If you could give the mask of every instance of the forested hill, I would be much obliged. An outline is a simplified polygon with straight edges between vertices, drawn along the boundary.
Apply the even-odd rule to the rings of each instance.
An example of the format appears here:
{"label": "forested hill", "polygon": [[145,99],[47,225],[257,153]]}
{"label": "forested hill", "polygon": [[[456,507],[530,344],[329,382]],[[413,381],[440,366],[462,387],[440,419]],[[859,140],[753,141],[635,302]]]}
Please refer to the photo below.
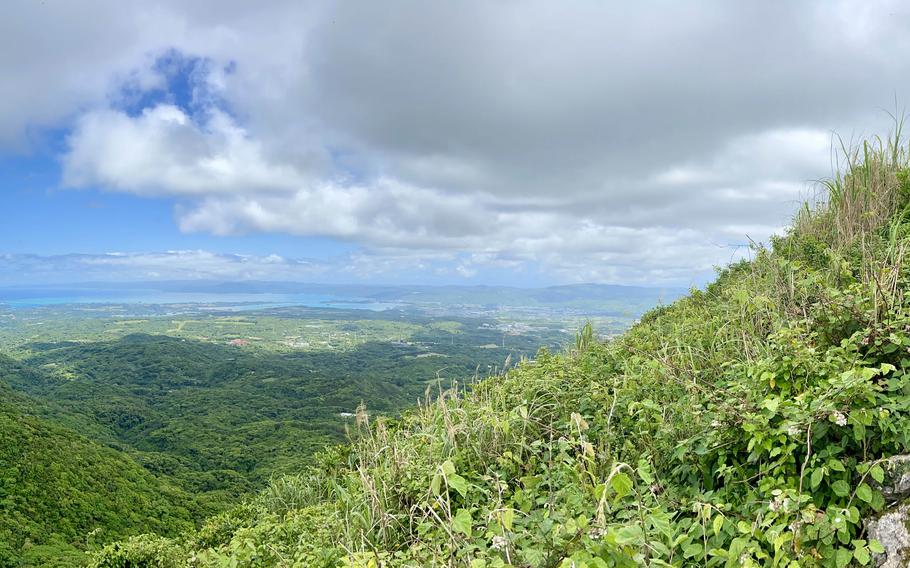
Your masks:
{"label": "forested hill", "polygon": [[[441,366],[458,376],[470,377],[480,364],[503,364],[503,350],[473,349],[446,341],[436,347],[439,357],[417,357],[427,351],[404,343],[367,341],[351,349],[277,352],[239,348],[221,344],[156,335],[131,334],[113,341],[28,343],[29,357],[14,364],[17,372],[0,373],[8,385],[43,402],[43,417],[86,434],[96,441],[128,451],[149,471],[169,477],[182,487],[216,505],[228,503],[251,491],[260,489],[273,474],[295,470],[314,452],[345,439],[345,420],[338,414],[354,411],[360,402],[368,403],[372,412],[392,413],[421,397]],[[482,340],[499,339],[498,333],[490,332]]]}
{"label": "forested hill", "polygon": [[[894,457],[910,450],[910,299],[904,294],[910,273],[905,255],[910,244],[910,183],[906,149],[895,142],[875,142],[846,157],[847,171],[828,182],[827,201],[799,212],[788,235],[754,251],[754,260],[729,266],[708,288],[648,314],[629,333],[604,345],[587,329],[570,352],[556,355],[543,352],[504,377],[491,378],[467,393],[455,390],[395,421],[360,417],[358,434],[348,447],[323,454],[318,465],[276,481],[254,501],[209,521],[202,531],[171,538],[148,536],[111,546],[95,558],[95,566],[462,566],[466,567],[747,566],[866,566],[884,552],[882,523],[865,523],[907,497],[888,482]],[[893,548],[890,560],[897,562],[902,551]]]}
{"label": "forested hill", "polygon": [[[83,566],[89,552],[127,535],[152,531],[163,534],[180,534],[214,514],[255,495],[276,475],[299,471],[317,451],[346,440],[346,428],[355,426],[354,412],[363,402],[372,414],[393,414],[454,378],[469,379],[481,369],[494,368],[533,354],[541,342],[565,341],[559,323],[516,331],[495,321],[469,318],[444,319],[387,313],[298,309],[243,316],[228,313],[132,318],[100,316],[98,308],[58,307],[47,310],[15,311],[0,324],[0,344],[16,357],[0,356],[0,382],[3,398],[2,453],[0,494],[1,566]],[[184,329],[184,337],[167,335]]]}
{"label": "forested hill", "polygon": [[70,566],[84,564],[87,559],[82,549],[94,542],[100,543],[151,529],[173,535],[193,527],[192,519],[200,514],[192,496],[155,477],[125,454],[91,441],[72,430],[48,422],[37,416],[45,412],[37,402],[14,392],[5,383],[5,379],[26,372],[11,360],[0,356],[0,507],[0,566]]}

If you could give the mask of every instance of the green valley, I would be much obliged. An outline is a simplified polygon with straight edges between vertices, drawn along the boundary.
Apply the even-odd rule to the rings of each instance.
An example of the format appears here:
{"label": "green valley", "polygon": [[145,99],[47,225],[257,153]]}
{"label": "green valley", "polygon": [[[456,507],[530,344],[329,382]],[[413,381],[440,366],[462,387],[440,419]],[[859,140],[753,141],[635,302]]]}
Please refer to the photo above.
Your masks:
{"label": "green valley", "polygon": [[[433,399],[456,384],[465,389],[483,377],[504,372],[545,345],[560,351],[580,322],[576,315],[469,317],[411,311],[292,307],[236,311],[221,305],[90,304],[14,307],[1,312],[0,342],[0,385],[4,390],[4,496],[1,513],[5,547],[0,549],[1,566],[83,565],[86,553],[120,537],[147,532],[173,536],[190,530],[207,517],[253,497],[273,480],[312,466],[313,455],[349,439],[363,417],[394,416],[402,409]],[[602,321],[609,330],[627,324]]]}

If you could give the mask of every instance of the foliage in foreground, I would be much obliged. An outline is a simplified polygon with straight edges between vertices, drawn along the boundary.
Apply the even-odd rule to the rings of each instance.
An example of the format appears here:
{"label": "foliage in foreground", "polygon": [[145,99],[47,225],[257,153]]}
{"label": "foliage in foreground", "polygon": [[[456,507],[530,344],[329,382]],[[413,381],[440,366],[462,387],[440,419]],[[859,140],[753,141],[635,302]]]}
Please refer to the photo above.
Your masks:
{"label": "foliage in foreground", "polygon": [[756,251],[754,260],[729,266],[709,288],[651,313],[622,338],[605,345],[595,341],[589,328],[581,333],[573,352],[555,356],[544,351],[507,375],[480,382],[467,393],[456,387],[397,421],[371,420],[363,413],[351,445],[326,452],[311,470],[276,480],[257,500],[209,521],[202,530],[173,540],[149,537],[112,545],[94,559],[94,566],[460,566],[479,568],[508,566],[585,567],[630,566],[826,566],[867,565],[882,546],[865,538],[861,521],[887,506],[876,485],[884,479],[880,460],[910,449],[910,301],[903,295],[909,272],[903,260],[910,237],[909,185],[905,151],[896,144],[878,144],[851,158],[847,172],[830,183],[828,201],[801,213],[789,234]]}

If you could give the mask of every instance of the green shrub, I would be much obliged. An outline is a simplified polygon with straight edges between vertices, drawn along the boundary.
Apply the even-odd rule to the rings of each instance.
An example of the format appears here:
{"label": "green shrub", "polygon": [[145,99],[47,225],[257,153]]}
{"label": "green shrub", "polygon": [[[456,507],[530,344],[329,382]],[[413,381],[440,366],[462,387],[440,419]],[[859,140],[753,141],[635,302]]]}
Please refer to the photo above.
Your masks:
{"label": "green shrub", "polygon": [[96,554],[89,568],[174,568],[185,565],[185,551],[171,539],[148,535],[143,535],[106,546]]}

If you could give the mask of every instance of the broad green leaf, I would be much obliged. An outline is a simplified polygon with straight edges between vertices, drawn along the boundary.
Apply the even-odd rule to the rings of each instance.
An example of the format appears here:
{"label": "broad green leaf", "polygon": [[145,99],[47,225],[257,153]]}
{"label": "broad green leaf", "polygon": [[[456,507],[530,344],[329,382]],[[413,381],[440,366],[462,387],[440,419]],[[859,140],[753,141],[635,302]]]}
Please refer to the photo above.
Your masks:
{"label": "broad green leaf", "polygon": [[644,537],[642,529],[639,525],[629,525],[623,527],[616,531],[616,543],[622,546],[629,545],[640,546],[644,544]]}
{"label": "broad green leaf", "polygon": [[724,523],[724,519],[722,515],[717,515],[714,519],[712,525],[713,531],[715,535],[719,534],[722,528]]}
{"label": "broad green leaf", "polygon": [[472,535],[472,519],[470,511],[462,508],[457,510],[452,522],[452,526],[455,531],[469,537]]}
{"label": "broad green leaf", "polygon": [[633,483],[630,477],[623,472],[618,473],[611,479],[610,484],[612,488],[616,493],[616,499],[620,499],[630,493],[633,487]]}
{"label": "broad green leaf", "polygon": [[883,483],[884,479],[884,473],[883,468],[877,464],[872,467],[870,471],[870,475],[875,481],[879,483]]}
{"label": "broad green leaf", "polygon": [[[726,556],[729,558],[738,560],[746,547],[747,540],[740,537],[738,537],[733,539],[730,543],[728,551],[722,551],[719,555]],[[718,554],[718,552],[713,553]]]}
{"label": "broad green leaf", "polygon": [[698,543],[687,544],[683,549],[683,554],[685,558],[693,558],[697,556],[702,556],[704,553],[704,548],[702,544]]}
{"label": "broad green leaf", "polygon": [[762,406],[769,410],[772,414],[776,412],[778,408],[780,403],[780,399],[776,397],[773,398],[765,399],[762,404]]}
{"label": "broad green leaf", "polygon": [[654,481],[649,462],[645,459],[641,459],[638,463],[637,472],[642,481],[647,485],[651,485]]}
{"label": "broad green leaf", "polygon": [[835,563],[838,568],[842,568],[848,565],[852,561],[853,557],[853,553],[847,549],[841,548],[836,551],[835,556]]}
{"label": "broad green leaf", "polygon": [[656,551],[660,554],[666,556],[670,556],[671,552],[669,548],[665,544],[660,541],[656,540],[652,540],[647,543],[649,548]]}
{"label": "broad green leaf", "polygon": [[860,519],[860,514],[858,509],[856,506],[852,506],[846,511],[845,515],[848,521],[853,524],[858,524]]}
{"label": "broad green leaf", "polygon": [[813,490],[819,486],[822,481],[824,477],[825,471],[823,467],[819,467],[814,469],[811,475],[810,480],[810,485]]}
{"label": "broad green leaf", "polygon": [[850,487],[845,480],[836,480],[832,485],[832,490],[837,496],[844,497],[850,494]]}
{"label": "broad green leaf", "polygon": [[869,503],[872,501],[873,492],[869,485],[863,482],[856,490],[856,496],[864,502]]}
{"label": "broad green leaf", "polygon": [[885,501],[883,495],[879,492],[874,492],[873,497],[871,503],[872,508],[877,512],[882,510],[885,505]]}
{"label": "broad green leaf", "polygon": [[647,517],[652,527],[664,535],[669,538],[674,534],[670,523],[670,519],[668,515],[662,512],[654,512]]}
{"label": "broad green leaf", "polygon": [[875,540],[869,540],[868,547],[870,551],[876,554],[882,554],[886,551],[879,541]]}
{"label": "broad green leaf", "polygon": [[513,526],[514,516],[514,510],[510,508],[503,510],[501,517],[503,526],[507,530],[511,531]]}
{"label": "broad green leaf", "polygon": [[457,474],[453,473],[447,477],[447,481],[448,485],[454,489],[464,498],[467,492],[467,483],[465,479],[461,476]]}
{"label": "broad green leaf", "polygon": [[575,518],[575,522],[578,527],[583,530],[588,528],[590,524],[590,520],[585,514],[580,514]]}

